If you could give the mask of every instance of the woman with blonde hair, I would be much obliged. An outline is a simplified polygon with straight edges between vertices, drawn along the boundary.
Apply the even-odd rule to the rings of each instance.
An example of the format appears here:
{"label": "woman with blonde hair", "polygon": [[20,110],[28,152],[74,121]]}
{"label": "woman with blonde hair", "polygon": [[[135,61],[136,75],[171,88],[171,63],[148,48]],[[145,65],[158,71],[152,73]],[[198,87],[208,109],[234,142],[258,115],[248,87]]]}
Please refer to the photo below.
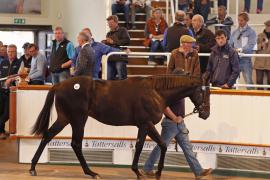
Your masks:
{"label": "woman with blonde hair", "polygon": [[[162,10],[159,8],[157,8],[153,10],[153,12],[152,17],[148,20],[147,21],[145,28],[145,38],[144,45],[146,46],[150,46],[150,51],[153,52],[157,52],[158,50],[163,51],[164,51],[164,47],[162,46],[163,42],[164,34],[165,31],[168,26],[163,16]],[[150,60],[153,60],[153,56],[152,57],[151,55]]]}

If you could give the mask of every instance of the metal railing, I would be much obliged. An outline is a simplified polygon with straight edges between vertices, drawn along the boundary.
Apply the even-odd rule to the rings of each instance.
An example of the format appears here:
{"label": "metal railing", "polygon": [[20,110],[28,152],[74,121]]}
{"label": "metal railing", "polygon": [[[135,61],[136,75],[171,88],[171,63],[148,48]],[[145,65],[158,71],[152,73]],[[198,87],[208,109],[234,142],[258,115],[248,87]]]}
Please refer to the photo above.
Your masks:
{"label": "metal railing", "polygon": [[[125,52],[111,52],[105,56],[102,61],[102,79],[107,80],[107,75],[108,63],[107,63],[110,56],[115,55],[128,55],[128,57],[137,56],[166,56],[168,62],[170,59],[171,53],[167,52],[162,53],[150,52],[133,52],[129,53]],[[266,85],[250,84],[241,84],[237,83],[233,86],[237,89],[239,89],[240,87],[261,88],[270,88],[270,85]],[[269,61],[270,59],[270,54],[249,54],[239,53],[239,56],[242,57],[269,57]],[[200,53],[197,55],[207,57],[205,56],[210,56],[210,53]],[[169,64],[167,61],[167,65]],[[146,65],[145,65],[146,67],[148,66]]]}
{"label": "metal railing", "polygon": [[158,53],[154,52],[156,53],[150,52],[133,52],[129,53],[123,52],[112,52],[108,54],[105,57],[102,61],[102,79],[107,80],[107,71],[108,63],[107,63],[110,56],[115,55],[120,55],[137,56],[166,56],[168,60],[169,58],[170,60],[171,53]]}

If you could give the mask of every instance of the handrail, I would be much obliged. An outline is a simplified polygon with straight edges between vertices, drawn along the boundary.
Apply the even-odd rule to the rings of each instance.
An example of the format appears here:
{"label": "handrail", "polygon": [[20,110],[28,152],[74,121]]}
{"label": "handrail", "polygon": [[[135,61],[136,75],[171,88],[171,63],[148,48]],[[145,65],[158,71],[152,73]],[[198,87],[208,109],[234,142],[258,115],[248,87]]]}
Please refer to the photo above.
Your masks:
{"label": "handrail", "polygon": [[[129,53],[125,52],[112,52],[108,54],[107,54],[103,60],[102,65],[104,71],[102,74],[102,79],[108,80],[107,79],[107,66],[108,66],[107,62],[109,57],[113,55],[120,55],[137,56],[146,56],[157,55],[166,56],[169,61],[171,54],[172,53],[166,52],[162,53],[152,52],[133,52]],[[243,87],[266,88],[270,88],[270,85],[264,85],[246,84],[235,84],[234,87],[236,88]],[[270,57],[270,54],[249,54],[239,53],[239,56],[242,57]],[[210,53],[198,53],[199,56],[203,56],[205,57],[210,56]],[[269,59],[270,61],[270,58]]]}
{"label": "handrail", "polygon": [[[178,6],[177,3],[178,5],[178,0],[175,1],[175,5],[174,7],[174,0],[170,0],[171,10],[172,19],[172,23],[176,22],[175,21],[175,13],[178,8],[178,7],[175,6]],[[167,22],[168,24],[168,21]]]}
{"label": "handrail", "polygon": [[169,0],[166,0],[166,22],[170,21],[169,20]]}

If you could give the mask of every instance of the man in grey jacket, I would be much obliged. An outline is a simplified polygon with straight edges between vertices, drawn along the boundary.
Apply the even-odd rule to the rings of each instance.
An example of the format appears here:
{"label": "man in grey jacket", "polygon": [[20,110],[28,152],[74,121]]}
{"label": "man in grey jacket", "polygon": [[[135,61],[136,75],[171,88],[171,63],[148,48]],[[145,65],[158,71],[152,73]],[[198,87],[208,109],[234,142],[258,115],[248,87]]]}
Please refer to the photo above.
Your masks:
{"label": "man in grey jacket", "polygon": [[80,52],[76,61],[76,63],[74,75],[77,76],[87,75],[92,77],[94,68],[95,56],[93,49],[90,47],[89,42],[89,37],[86,33],[82,32],[80,32],[77,38],[77,40],[81,48]]}

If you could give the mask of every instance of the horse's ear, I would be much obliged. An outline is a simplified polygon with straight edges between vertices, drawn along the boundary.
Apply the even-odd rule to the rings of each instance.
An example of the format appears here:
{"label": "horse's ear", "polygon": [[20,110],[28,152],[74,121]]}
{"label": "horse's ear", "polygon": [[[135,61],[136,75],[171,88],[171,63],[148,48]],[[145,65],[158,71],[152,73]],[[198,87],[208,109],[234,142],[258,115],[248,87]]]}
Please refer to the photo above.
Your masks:
{"label": "horse's ear", "polygon": [[203,85],[205,86],[210,84],[210,72],[206,71],[202,76]]}

